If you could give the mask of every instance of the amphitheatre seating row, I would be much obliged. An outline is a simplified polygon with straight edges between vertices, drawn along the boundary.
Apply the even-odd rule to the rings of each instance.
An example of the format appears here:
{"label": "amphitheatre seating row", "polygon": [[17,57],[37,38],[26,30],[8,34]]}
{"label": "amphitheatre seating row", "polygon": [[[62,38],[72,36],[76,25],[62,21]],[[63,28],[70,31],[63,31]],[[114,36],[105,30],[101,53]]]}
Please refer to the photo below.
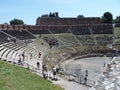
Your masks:
{"label": "amphitheatre seating row", "polygon": [[82,45],[98,45],[96,44],[101,45],[105,45],[111,43],[112,43],[113,39],[113,35],[97,35],[93,34],[87,35],[74,35],[70,34],[66,33],[68,34],[58,34],[54,35],[54,34],[44,37],[46,36],[42,35],[44,36],[43,39],[44,40],[49,44],[50,41],[53,40],[57,40],[58,44],[58,48],[63,47],[71,46]]}
{"label": "amphitheatre seating row", "polygon": [[[63,41],[61,43],[63,43],[64,45],[73,46],[71,45],[75,46],[73,45],[78,45],[79,43],[77,39],[76,37],[75,39],[75,36],[71,34],[67,35],[59,35],[58,37],[58,41]],[[61,45],[60,43],[58,44]]]}
{"label": "amphitheatre seating row", "polygon": [[113,30],[112,25],[107,24],[109,25],[99,24],[95,24],[91,25],[85,25],[73,27],[71,27],[71,31],[76,35],[90,35],[91,33],[90,29],[91,29],[93,34],[113,34]]}
{"label": "amphitheatre seating row", "polygon": [[[22,48],[24,48],[25,51],[26,51],[24,46],[23,47],[18,46],[17,48],[14,48],[14,45],[11,44],[11,43],[10,44],[6,44],[6,46],[4,46],[2,45],[0,46],[0,57],[1,59],[9,61],[9,62],[16,62],[17,64],[19,57],[18,55],[20,55]],[[27,47],[28,50],[30,50],[30,48]],[[31,64],[34,62],[31,60],[32,61]],[[34,49],[32,49],[32,52]],[[19,50],[17,51],[18,48]],[[10,47],[8,47],[10,45]],[[30,62],[29,62],[30,65]],[[7,46],[8,45],[8,46]]]}
{"label": "amphitheatre seating row", "polygon": [[94,45],[98,44],[99,45],[106,45],[107,44],[112,43],[113,39],[112,36],[102,35],[104,36],[100,35],[77,35],[77,37],[83,45]]}
{"label": "amphitheatre seating row", "polygon": [[76,35],[90,35],[91,34],[89,28],[90,27],[85,26],[87,27],[83,26],[80,26],[82,27],[76,26],[78,27],[73,27],[71,30],[72,33]]}
{"label": "amphitheatre seating row", "polygon": [[27,30],[33,34],[49,34],[51,33],[47,30]]}
{"label": "amphitheatre seating row", "polygon": [[77,35],[77,37],[83,45],[95,45],[96,41],[95,43],[94,39],[92,35],[83,35],[81,36]]}
{"label": "amphitheatre seating row", "polygon": [[36,34],[50,34],[65,33],[71,33],[71,32],[76,35],[90,35],[91,34],[90,29],[91,27],[92,32],[95,34],[113,34],[113,28],[111,24],[93,24],[91,25],[87,24],[83,24],[81,25],[69,25],[71,26],[65,25],[61,25],[63,26],[58,25],[54,26],[56,25],[45,26],[41,26],[42,29],[34,30],[29,30],[31,33]]}
{"label": "amphitheatre seating row", "polygon": [[[38,53],[42,50],[38,49],[42,47],[37,48],[33,48],[35,47],[37,46],[35,45],[40,46],[41,42],[37,44],[37,42],[34,46],[34,44],[30,45],[27,45],[33,42],[27,43],[23,42],[23,40],[26,41],[26,39],[33,39],[34,37],[33,35],[23,30],[22,33],[18,33],[22,31],[16,30],[17,31],[13,30],[1,30],[4,31],[5,33],[0,32],[2,36],[6,38],[6,42],[2,42],[5,40],[1,39],[0,40],[0,58],[3,60],[5,60],[12,63],[18,63],[19,57],[19,56],[21,53],[21,52],[25,51],[25,56],[26,54],[25,59],[26,59],[25,64],[26,62],[28,66],[28,63],[31,67],[32,69],[34,64],[35,67],[36,63],[36,59],[37,60],[41,59],[38,57]],[[13,42],[7,41],[8,36],[19,38],[21,40],[16,40],[16,42]],[[32,60],[30,60],[30,54],[32,50],[33,56]],[[22,35],[23,37],[21,38],[20,36]],[[44,51],[43,49],[42,51]],[[6,33],[8,34],[5,34]]]}
{"label": "amphitheatre seating row", "polygon": [[105,36],[95,36],[95,38],[97,41],[97,43],[103,45],[101,44],[105,45],[113,42],[113,37],[112,36],[108,36],[104,35]]}
{"label": "amphitheatre seating row", "polygon": [[1,32],[0,33],[0,42],[1,44],[5,42],[8,42],[8,38],[9,36]]}
{"label": "amphitheatre seating row", "polygon": [[[4,48],[0,51],[1,54],[0,56],[4,59],[7,59],[7,58],[9,55],[11,53],[11,56],[14,52],[17,52],[18,50],[25,46],[24,45],[21,46],[21,45],[17,44],[17,42],[16,43],[10,42],[9,43],[5,43],[0,45],[1,48]],[[11,52],[12,52],[12,53]]]}
{"label": "amphitheatre seating row", "polygon": [[[36,38],[32,35],[37,34],[50,34],[65,33],[71,33],[71,32],[76,35],[87,35],[91,34],[90,29],[89,31],[90,27],[92,31],[94,34],[113,34],[113,29],[112,24],[80,24],[76,25],[46,25],[48,26],[44,25],[39,26],[39,28],[34,30],[32,29],[28,29],[24,30],[26,29],[21,30],[23,29],[17,30],[9,30],[5,29],[7,30],[1,30],[8,34],[21,40],[29,39],[33,39]],[[6,40],[6,38],[5,34],[4,34],[0,32],[1,37],[5,38]],[[37,25],[36,27],[38,27]],[[0,40],[1,42],[1,38]]]}
{"label": "amphitheatre seating row", "polygon": [[66,29],[63,29],[61,30],[57,28],[56,29],[54,28],[50,29],[46,29],[42,30],[27,30],[34,34],[51,34],[64,33],[68,33],[70,32]]}
{"label": "amphitheatre seating row", "polygon": [[29,39],[33,39],[36,38],[25,30],[1,30],[5,32],[6,32],[6,33],[11,35],[12,36],[17,38],[21,40]]}
{"label": "amphitheatre seating row", "polygon": [[113,32],[112,27],[113,29],[112,25],[107,25],[107,26],[103,24],[104,25],[99,25],[95,24],[97,25],[92,25],[91,28],[94,34],[113,34]]}
{"label": "amphitheatre seating row", "polygon": [[[32,52],[34,54],[32,55],[38,58],[38,53],[42,50],[38,50],[41,49],[41,44],[40,46],[41,42],[39,43],[34,44],[36,45],[33,44],[29,45],[31,44],[28,45],[25,43],[17,41],[16,43],[13,42],[5,43],[1,45],[0,46],[3,47],[10,49],[11,49],[17,52],[26,51],[28,55],[29,54]],[[39,46],[39,49],[35,47]],[[43,46],[44,46],[44,45],[43,44]],[[2,48],[1,47],[1,49],[2,49]],[[43,49],[43,51],[44,51],[44,50]]]}

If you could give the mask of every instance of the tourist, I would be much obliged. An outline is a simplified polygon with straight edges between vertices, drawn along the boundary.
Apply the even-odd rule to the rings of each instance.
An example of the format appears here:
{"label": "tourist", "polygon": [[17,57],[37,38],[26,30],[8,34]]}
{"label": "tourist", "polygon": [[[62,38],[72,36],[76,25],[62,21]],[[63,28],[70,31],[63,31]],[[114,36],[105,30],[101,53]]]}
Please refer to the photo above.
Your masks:
{"label": "tourist", "polygon": [[54,65],[53,68],[53,79],[56,80],[56,69]]}
{"label": "tourist", "polygon": [[23,51],[21,55],[22,55],[23,61],[25,60],[25,52]]}
{"label": "tourist", "polygon": [[40,64],[41,63],[37,62],[37,69],[40,70]]}
{"label": "tourist", "polygon": [[86,72],[86,78],[88,75],[88,70],[84,71]]}
{"label": "tourist", "polygon": [[39,54],[39,59],[41,56],[41,52],[39,52],[38,56]]}
{"label": "tourist", "polygon": [[18,64],[19,65],[23,65],[22,60],[21,62],[21,57],[19,57]]}
{"label": "tourist", "polygon": [[32,59],[32,54],[34,53],[30,52],[30,59]]}
{"label": "tourist", "polygon": [[43,63],[42,69],[42,73],[44,78],[47,79],[48,78],[48,74],[46,65],[44,64]]}
{"label": "tourist", "polygon": [[10,40],[10,37],[7,37],[7,41],[10,42],[11,38]]}
{"label": "tourist", "polygon": [[44,69],[43,71],[42,69],[43,78],[46,78],[45,73]]}
{"label": "tourist", "polygon": [[104,68],[106,65],[104,62],[103,64]]}
{"label": "tourist", "polygon": [[47,71],[47,68],[45,64],[42,64],[42,70]]}
{"label": "tourist", "polygon": [[85,86],[87,82],[87,77],[84,78],[85,82]]}

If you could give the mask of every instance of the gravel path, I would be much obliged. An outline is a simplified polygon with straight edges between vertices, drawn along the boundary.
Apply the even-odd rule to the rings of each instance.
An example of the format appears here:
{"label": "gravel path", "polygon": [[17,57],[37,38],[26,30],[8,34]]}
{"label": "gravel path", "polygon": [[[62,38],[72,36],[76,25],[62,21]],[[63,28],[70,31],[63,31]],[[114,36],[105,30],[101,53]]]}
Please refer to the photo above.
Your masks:
{"label": "gravel path", "polygon": [[59,85],[66,90],[88,90],[90,88],[88,86],[82,85],[75,82],[66,80],[65,79],[61,79],[57,81],[53,81],[53,83]]}

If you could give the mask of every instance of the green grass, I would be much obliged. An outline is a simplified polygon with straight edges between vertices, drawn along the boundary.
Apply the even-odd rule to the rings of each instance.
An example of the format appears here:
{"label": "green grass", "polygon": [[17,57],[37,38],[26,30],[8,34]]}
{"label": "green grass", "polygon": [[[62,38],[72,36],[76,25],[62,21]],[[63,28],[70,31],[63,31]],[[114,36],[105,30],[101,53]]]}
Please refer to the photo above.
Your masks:
{"label": "green grass", "polygon": [[41,77],[35,74],[31,73],[32,72],[24,68],[16,66],[9,64],[8,64],[5,62],[0,61],[0,90],[63,90],[58,86],[54,85],[46,80],[45,80]]}
{"label": "green grass", "polygon": [[118,28],[115,28],[115,34],[116,36],[120,36],[120,27],[116,27]]}
{"label": "green grass", "polygon": [[[88,46],[89,45],[95,45],[96,41],[98,45],[105,45],[111,42],[111,40],[105,39],[107,40],[104,39],[104,42],[103,39],[104,38],[109,38],[113,37],[115,35],[111,34],[95,34],[94,36],[90,35],[77,35],[77,39],[73,34],[69,33],[63,33],[59,34],[43,34],[42,37],[43,39],[43,37],[56,38],[61,42],[58,43],[62,43],[61,46],[63,44],[69,46],[79,45],[77,44],[82,45],[80,44]],[[94,37],[97,38],[97,37],[100,39],[95,40],[97,39],[94,39]]]}
{"label": "green grass", "polygon": [[116,38],[115,44],[120,44],[120,27],[116,27],[118,28],[115,28],[115,33],[114,31],[115,35],[115,40]]}

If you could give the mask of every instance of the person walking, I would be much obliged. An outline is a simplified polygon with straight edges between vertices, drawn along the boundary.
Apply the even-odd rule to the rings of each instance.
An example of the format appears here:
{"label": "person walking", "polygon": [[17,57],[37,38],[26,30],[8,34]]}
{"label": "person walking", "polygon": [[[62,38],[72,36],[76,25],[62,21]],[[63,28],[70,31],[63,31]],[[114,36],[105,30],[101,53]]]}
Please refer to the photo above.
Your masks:
{"label": "person walking", "polygon": [[87,82],[87,77],[84,78],[85,82],[85,86]]}
{"label": "person walking", "polygon": [[40,51],[38,55],[40,59],[41,56],[41,52]]}
{"label": "person walking", "polygon": [[41,63],[37,62],[37,69],[40,70],[40,64]]}
{"label": "person walking", "polygon": [[53,79],[56,80],[57,79],[56,76],[56,69],[54,65],[53,68]]}

